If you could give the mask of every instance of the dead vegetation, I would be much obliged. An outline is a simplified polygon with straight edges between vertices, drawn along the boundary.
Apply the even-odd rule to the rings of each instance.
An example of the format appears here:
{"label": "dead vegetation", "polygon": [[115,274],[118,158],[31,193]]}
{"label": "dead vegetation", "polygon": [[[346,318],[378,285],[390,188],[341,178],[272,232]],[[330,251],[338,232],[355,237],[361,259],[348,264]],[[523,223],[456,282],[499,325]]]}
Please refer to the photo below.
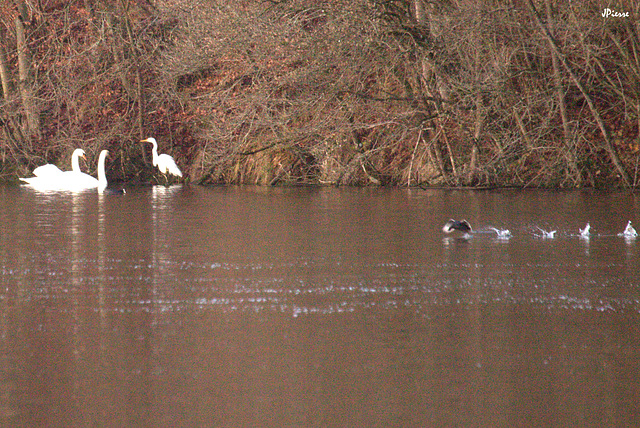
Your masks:
{"label": "dead vegetation", "polygon": [[604,18],[598,2],[509,1],[339,0],[227,1],[213,0],[23,1],[2,9],[0,71],[4,99],[0,117],[0,174],[5,178],[16,177],[44,160],[64,162],[75,146],[96,154],[105,147],[117,155],[111,159],[109,175],[118,180],[150,180],[149,155],[137,141],[155,135],[164,151],[173,154],[192,182],[279,184],[572,187],[597,186],[637,187],[640,113],[638,6],[628,6],[629,18]]}

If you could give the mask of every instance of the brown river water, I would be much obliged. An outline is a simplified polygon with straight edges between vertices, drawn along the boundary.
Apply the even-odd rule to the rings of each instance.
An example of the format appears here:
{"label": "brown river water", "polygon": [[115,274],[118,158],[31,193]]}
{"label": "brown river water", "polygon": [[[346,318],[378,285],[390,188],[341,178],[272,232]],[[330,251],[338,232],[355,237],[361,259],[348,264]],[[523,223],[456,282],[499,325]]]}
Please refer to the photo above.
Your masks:
{"label": "brown river water", "polygon": [[[462,191],[351,188],[153,187],[130,188],[125,195],[85,193],[39,193],[24,187],[0,186],[0,427],[307,427],[640,426],[640,239],[618,236],[629,220],[640,230],[639,197],[627,192],[506,190]],[[441,227],[448,218],[467,219],[476,231],[471,238],[444,234]],[[489,228],[509,229],[513,237],[501,240]],[[588,221],[592,227],[589,239],[576,236]],[[539,229],[558,230],[552,239],[542,237]]]}

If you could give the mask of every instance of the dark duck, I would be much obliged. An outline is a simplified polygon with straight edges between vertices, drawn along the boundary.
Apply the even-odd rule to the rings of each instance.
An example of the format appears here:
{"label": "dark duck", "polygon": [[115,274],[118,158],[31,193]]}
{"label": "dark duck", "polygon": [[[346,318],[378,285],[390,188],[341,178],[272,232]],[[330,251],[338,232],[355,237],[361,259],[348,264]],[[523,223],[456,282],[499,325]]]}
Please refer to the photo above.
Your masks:
{"label": "dark duck", "polygon": [[463,233],[467,234],[474,233],[468,221],[464,220],[459,221],[457,220],[449,219],[445,224],[442,229],[446,233],[450,233],[457,230]]}

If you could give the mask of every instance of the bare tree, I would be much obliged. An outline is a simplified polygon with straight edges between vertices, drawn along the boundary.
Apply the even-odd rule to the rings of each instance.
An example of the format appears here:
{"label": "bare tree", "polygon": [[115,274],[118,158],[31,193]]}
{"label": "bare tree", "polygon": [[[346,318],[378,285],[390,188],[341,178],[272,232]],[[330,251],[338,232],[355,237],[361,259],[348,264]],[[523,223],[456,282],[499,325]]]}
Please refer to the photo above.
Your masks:
{"label": "bare tree", "polygon": [[5,102],[9,102],[13,91],[13,85],[7,58],[6,51],[2,43],[0,43],[0,79],[2,84],[3,96]]}
{"label": "bare tree", "polygon": [[[640,164],[637,160],[640,99],[637,54],[640,44],[631,20],[597,20],[597,2],[572,3],[560,8],[551,0],[542,2],[387,0],[289,0],[280,2],[204,0],[116,1],[72,0],[63,2],[17,2],[18,11],[0,4],[0,18],[4,26],[0,63],[4,103],[0,116],[2,157],[16,160],[0,165],[5,176],[12,175],[10,165],[23,170],[42,160],[68,159],[68,152],[78,145],[95,154],[105,147],[118,154],[109,173],[123,179],[149,180],[152,172],[146,157],[149,148],[138,144],[141,137],[155,136],[194,182],[211,182],[447,185],[583,186],[610,183],[635,186],[639,182]],[[544,5],[543,15],[535,7]]]}
{"label": "bare tree", "polygon": [[21,1],[17,1],[16,5],[20,12],[15,19],[16,38],[17,44],[19,89],[23,105],[24,113],[26,118],[25,127],[26,132],[29,136],[40,140],[41,136],[40,123],[40,113],[39,108],[35,94],[35,83],[34,81],[25,25],[27,18],[26,5]]}

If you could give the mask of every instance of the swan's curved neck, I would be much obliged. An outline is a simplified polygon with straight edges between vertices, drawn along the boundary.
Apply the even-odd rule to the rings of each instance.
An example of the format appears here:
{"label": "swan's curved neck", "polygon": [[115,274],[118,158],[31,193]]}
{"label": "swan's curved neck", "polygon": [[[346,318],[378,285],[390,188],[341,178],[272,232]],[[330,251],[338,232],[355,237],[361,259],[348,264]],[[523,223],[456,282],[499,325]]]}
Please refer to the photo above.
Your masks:
{"label": "swan's curved neck", "polygon": [[80,153],[74,152],[72,156],[72,171],[77,173],[81,172],[79,164],[79,158],[81,155]]}
{"label": "swan's curved neck", "polygon": [[103,150],[100,155],[98,163],[98,172],[97,170],[98,176],[99,188],[102,189],[106,188],[108,183],[107,182],[105,167],[106,157],[108,152],[105,150]]}

